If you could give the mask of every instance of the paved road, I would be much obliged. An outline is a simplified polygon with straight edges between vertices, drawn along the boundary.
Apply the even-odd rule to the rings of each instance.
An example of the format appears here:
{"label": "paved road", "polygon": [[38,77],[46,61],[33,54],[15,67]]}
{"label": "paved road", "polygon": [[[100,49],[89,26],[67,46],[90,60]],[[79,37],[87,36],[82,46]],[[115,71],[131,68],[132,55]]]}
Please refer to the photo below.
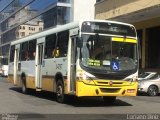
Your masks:
{"label": "paved road", "polygon": [[[144,95],[139,96],[135,97],[118,97],[114,105],[109,105],[105,103],[99,98],[95,98],[89,99],[90,98],[81,99],[78,101],[74,101],[72,100],[66,104],[60,104],[55,101],[55,96],[51,93],[45,92],[37,93],[33,91],[29,92],[31,93],[27,95],[21,94],[20,89],[14,86],[10,83],[5,80],[5,78],[0,78],[0,114],[12,113],[15,114],[26,115],[26,113],[28,118],[29,116],[27,115],[32,114],[31,118],[37,118],[38,116],[42,116],[39,118],[44,118],[43,114],[47,114],[46,118],[51,119],[49,118],[56,114],[58,115],[54,118],[60,119],[61,117],[66,119],[66,120],[70,118],[70,114],[75,115],[74,119],[77,120],[77,119],[76,115],[80,115],[82,119],[84,116],[86,120],[88,114],[90,119],[96,119],[94,118],[101,119],[97,117],[99,117],[103,120],[108,114],[108,117],[115,117],[120,119],[122,117],[122,119],[126,118],[127,113],[128,114],[160,114],[160,95],[155,97],[151,97]],[[117,115],[111,115],[114,114],[124,114],[121,116]],[[63,115],[64,117],[59,114],[68,114],[68,117],[67,115]],[[81,114],[86,114],[84,115]],[[102,116],[103,113],[103,118]],[[160,115],[159,118],[160,120]]]}

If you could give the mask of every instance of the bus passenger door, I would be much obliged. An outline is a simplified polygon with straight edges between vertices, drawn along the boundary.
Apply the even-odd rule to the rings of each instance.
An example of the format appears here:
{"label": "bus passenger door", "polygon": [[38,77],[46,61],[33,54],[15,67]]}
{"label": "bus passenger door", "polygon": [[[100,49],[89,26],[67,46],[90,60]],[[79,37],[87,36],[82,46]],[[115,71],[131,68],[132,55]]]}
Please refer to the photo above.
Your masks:
{"label": "bus passenger door", "polygon": [[76,37],[72,37],[71,40],[71,59],[70,63],[71,61],[70,68],[70,89],[73,93],[76,89],[76,55],[77,51],[76,46]]}
{"label": "bus passenger door", "polygon": [[16,45],[15,47],[14,60],[14,67],[13,71],[14,71],[13,75],[13,79],[14,85],[17,85],[18,83],[18,67],[19,69],[18,65],[19,59],[19,55],[20,45]]}
{"label": "bus passenger door", "polygon": [[69,82],[68,87],[69,88],[68,91],[72,94],[77,94],[75,93],[76,91],[76,68],[77,52],[76,39],[78,38],[79,30],[79,28],[73,28],[75,29],[71,29],[70,32],[69,48],[68,53],[68,81],[69,79],[68,84]]}
{"label": "bus passenger door", "polygon": [[35,67],[36,71],[35,82],[35,86],[37,91],[41,91],[42,87],[42,72],[43,62],[44,48],[44,38],[41,38],[37,40],[36,53],[36,60],[35,58],[36,62],[35,66],[36,65]]}

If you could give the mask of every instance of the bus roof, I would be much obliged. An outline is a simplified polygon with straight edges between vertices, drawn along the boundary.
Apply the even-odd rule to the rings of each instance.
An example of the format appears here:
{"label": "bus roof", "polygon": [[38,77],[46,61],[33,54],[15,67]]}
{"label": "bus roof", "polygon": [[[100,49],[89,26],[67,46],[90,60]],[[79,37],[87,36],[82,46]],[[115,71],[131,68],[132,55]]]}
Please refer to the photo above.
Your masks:
{"label": "bus roof", "polygon": [[133,25],[126,23],[114,21],[108,20],[100,20],[96,19],[94,20],[85,20],[81,21],[77,22],[79,21],[74,22],[59,26],[54,28],[50,28],[41,32],[36,33],[32,35],[28,36],[12,41],[11,44],[12,45],[27,41],[43,37],[44,36],[45,36],[55,33],[66,30],[71,29],[73,29],[79,26],[81,23],[86,21],[91,22],[104,22],[109,23],[107,22],[112,23],[120,24],[124,25],[131,26],[135,27]]}
{"label": "bus roof", "polygon": [[40,38],[44,36],[45,36],[55,33],[66,30],[71,29],[78,27],[79,23],[77,22],[71,22],[73,23],[69,23],[58,27],[48,29],[41,32],[36,33],[32,35],[21,38],[16,40],[12,42],[11,41],[11,45],[17,44],[23,42],[35,39]]}
{"label": "bus roof", "polygon": [[104,20],[97,19],[93,20],[85,20],[81,22],[88,21],[89,21],[93,22],[91,21],[96,22],[106,22],[119,24],[124,25],[131,26],[135,27],[133,25],[128,23],[116,21],[110,20]]}

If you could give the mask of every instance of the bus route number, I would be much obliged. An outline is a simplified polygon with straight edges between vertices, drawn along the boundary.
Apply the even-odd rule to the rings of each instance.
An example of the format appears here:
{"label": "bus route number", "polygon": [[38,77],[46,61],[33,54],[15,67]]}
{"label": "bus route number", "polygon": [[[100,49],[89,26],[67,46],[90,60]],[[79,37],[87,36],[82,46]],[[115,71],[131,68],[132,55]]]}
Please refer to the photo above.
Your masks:
{"label": "bus route number", "polygon": [[61,70],[62,68],[62,64],[56,64],[56,69],[57,69]]}

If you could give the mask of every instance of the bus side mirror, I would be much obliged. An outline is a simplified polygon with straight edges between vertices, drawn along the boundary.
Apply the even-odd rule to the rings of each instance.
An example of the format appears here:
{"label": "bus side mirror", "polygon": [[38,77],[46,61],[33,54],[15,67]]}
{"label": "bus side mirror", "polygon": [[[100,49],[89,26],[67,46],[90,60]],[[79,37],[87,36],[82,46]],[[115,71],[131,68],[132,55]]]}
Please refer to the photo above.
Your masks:
{"label": "bus side mirror", "polygon": [[83,45],[82,39],[78,38],[76,42],[77,43],[77,47],[81,48]]}

